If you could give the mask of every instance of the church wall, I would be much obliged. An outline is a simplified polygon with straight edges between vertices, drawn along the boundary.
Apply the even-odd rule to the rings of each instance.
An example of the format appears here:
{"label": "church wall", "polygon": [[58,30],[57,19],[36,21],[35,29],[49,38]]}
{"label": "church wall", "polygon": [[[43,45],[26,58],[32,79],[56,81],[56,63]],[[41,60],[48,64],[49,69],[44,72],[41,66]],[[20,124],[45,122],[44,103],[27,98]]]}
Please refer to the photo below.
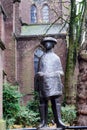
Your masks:
{"label": "church wall", "polygon": [[[42,18],[42,9],[45,4],[47,4],[49,8],[49,11],[50,23],[54,22],[56,18],[57,20],[58,17],[62,17],[62,7],[61,0],[39,0],[41,1],[37,0],[36,1],[32,0],[21,0],[20,7],[20,16],[23,22],[24,23],[31,24],[31,20],[29,19],[31,19],[31,15],[30,14],[31,10],[29,9],[31,9],[31,5],[33,5],[34,4],[37,8],[37,20],[38,18],[37,22],[38,24],[43,23]],[[57,23],[61,23],[61,20],[58,20]],[[55,8],[55,12],[54,10]]]}
{"label": "church wall", "polygon": [[5,39],[4,34],[4,21],[5,23],[4,19],[3,19],[5,14],[4,14],[2,9],[2,5],[0,2],[0,10],[1,8],[0,13],[0,119],[3,118],[3,73],[4,67],[3,67],[4,53],[4,48],[5,50],[4,41],[4,37]]}
{"label": "church wall", "polygon": [[5,9],[7,17],[5,23],[5,44],[6,48],[4,56],[5,56],[4,61],[4,70],[7,75],[7,81],[11,82],[12,83],[16,82],[15,81],[15,44],[13,34],[13,1],[11,0],[2,0],[3,6]]}
{"label": "church wall", "polygon": [[6,32],[5,30],[6,33],[5,40],[6,51],[5,49],[5,61],[4,59],[5,72],[7,75],[7,81],[11,82],[12,83],[16,82],[15,81],[15,42],[13,37],[12,28],[12,23],[5,23]]}
{"label": "church wall", "polygon": [[70,6],[70,0],[64,1],[66,0],[62,0],[63,4],[62,5],[62,13],[63,11],[62,15],[63,19],[68,21],[69,19]]}
{"label": "church wall", "polygon": [[3,53],[3,52],[1,48],[0,49],[0,120],[3,116],[3,107],[2,102],[3,98],[2,94],[3,96],[2,92],[3,94],[3,55],[2,57]]}

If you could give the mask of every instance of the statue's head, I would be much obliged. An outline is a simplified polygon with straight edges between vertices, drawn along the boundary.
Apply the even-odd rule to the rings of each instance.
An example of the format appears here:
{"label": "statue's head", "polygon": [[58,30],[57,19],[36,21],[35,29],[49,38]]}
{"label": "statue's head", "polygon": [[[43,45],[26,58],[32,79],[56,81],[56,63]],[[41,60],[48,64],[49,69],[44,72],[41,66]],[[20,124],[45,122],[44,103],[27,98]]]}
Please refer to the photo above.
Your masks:
{"label": "statue's head", "polygon": [[41,42],[42,46],[43,45],[46,50],[50,50],[55,47],[54,46],[56,43],[57,45],[57,40],[55,38],[51,37],[47,37],[43,38],[43,40]]}

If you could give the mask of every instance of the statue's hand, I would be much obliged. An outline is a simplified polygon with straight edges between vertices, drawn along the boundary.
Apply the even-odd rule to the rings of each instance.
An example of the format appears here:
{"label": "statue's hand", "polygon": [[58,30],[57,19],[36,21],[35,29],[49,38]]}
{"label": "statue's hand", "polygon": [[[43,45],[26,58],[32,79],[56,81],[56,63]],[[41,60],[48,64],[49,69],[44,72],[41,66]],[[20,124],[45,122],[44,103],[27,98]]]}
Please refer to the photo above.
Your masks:
{"label": "statue's hand", "polygon": [[63,76],[64,74],[64,72],[62,71],[56,71],[55,74],[57,74],[59,76]]}
{"label": "statue's hand", "polygon": [[42,76],[40,77],[44,76],[44,73],[43,72],[38,72],[38,76]]}

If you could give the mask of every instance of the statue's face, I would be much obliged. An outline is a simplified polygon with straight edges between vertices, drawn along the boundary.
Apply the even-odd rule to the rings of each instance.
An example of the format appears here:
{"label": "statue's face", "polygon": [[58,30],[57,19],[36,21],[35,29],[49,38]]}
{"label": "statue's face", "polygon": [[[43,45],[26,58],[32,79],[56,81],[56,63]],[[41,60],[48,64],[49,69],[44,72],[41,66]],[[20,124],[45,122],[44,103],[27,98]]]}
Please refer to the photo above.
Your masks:
{"label": "statue's face", "polygon": [[45,49],[47,50],[51,50],[54,46],[54,44],[48,41],[44,44]]}

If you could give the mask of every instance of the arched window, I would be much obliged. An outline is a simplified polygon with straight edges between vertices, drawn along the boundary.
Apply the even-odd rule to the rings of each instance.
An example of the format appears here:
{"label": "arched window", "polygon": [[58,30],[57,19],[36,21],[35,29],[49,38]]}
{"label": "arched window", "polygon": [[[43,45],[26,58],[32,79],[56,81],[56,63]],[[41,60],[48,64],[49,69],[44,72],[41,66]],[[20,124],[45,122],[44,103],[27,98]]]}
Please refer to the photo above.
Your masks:
{"label": "arched window", "polygon": [[32,5],[31,8],[31,23],[36,23],[37,21],[37,9],[35,5]]}
{"label": "arched window", "polygon": [[44,53],[44,52],[41,47],[39,47],[35,50],[34,55],[34,65],[35,75],[38,71],[38,64],[41,57]]}
{"label": "arched window", "polygon": [[44,5],[42,11],[42,16],[43,22],[47,23],[48,21],[49,23],[49,9],[48,5]]}

